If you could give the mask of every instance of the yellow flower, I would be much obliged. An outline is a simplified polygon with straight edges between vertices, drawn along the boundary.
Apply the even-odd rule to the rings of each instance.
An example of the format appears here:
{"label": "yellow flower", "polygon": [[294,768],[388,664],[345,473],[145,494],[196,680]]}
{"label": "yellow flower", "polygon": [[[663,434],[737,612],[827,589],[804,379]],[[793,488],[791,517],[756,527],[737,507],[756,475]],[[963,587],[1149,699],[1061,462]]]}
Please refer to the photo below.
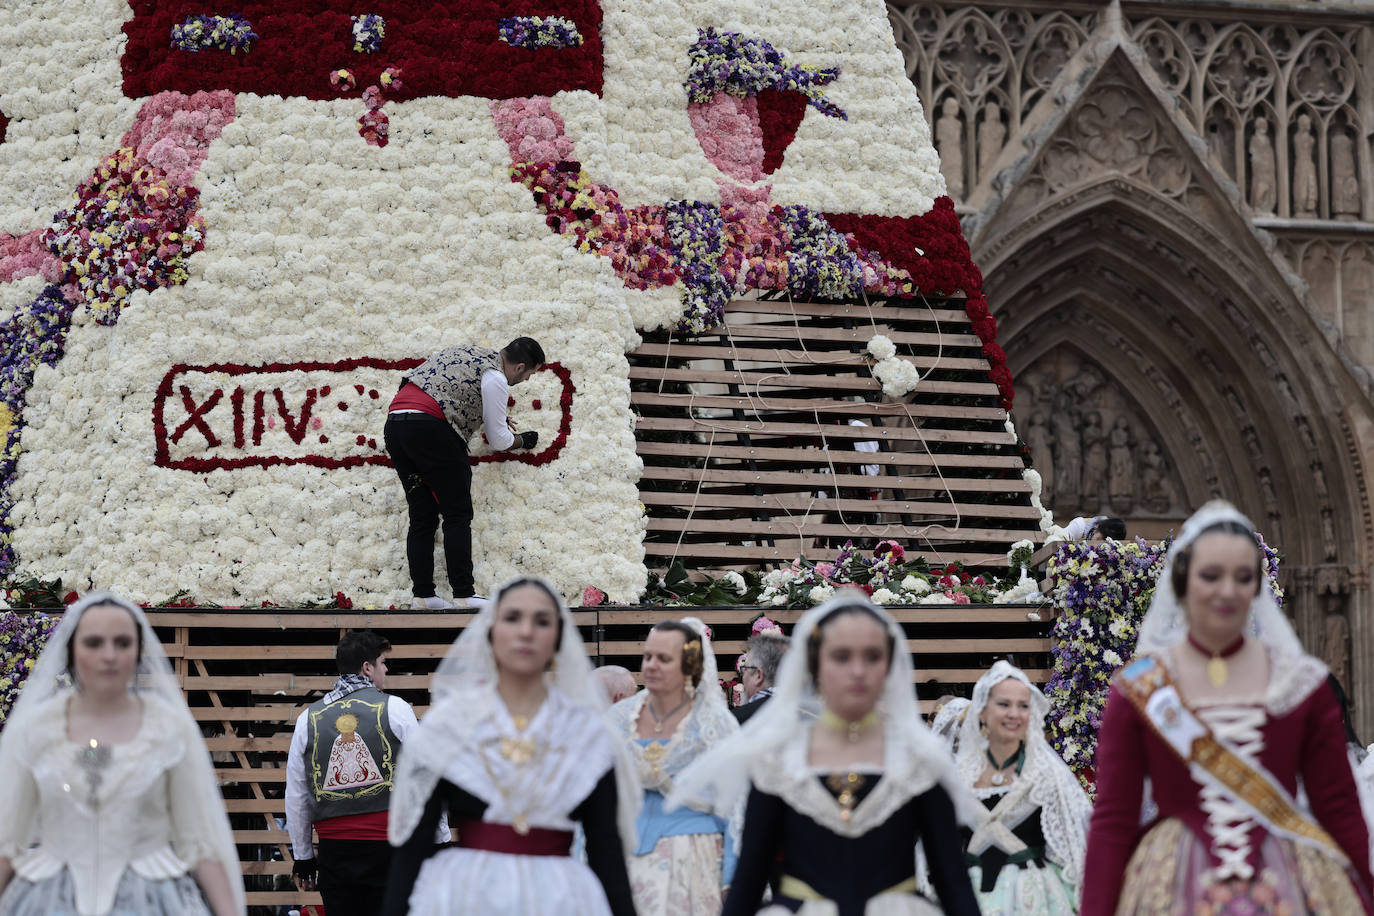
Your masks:
{"label": "yellow flower", "polygon": [[6,435],[17,425],[17,420],[11,408],[4,403],[0,403],[0,440],[3,440]]}

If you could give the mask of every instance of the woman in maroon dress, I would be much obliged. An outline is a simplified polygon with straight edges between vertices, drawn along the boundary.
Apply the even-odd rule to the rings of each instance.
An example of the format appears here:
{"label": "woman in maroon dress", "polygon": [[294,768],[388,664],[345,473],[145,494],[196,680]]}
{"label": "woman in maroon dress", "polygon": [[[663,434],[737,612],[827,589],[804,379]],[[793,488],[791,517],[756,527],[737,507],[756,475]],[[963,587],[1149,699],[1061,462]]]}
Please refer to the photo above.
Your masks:
{"label": "woman in maroon dress", "polygon": [[[1326,666],[1303,652],[1264,580],[1253,526],[1229,504],[1214,501],[1191,517],[1174,543],[1141,630],[1135,658],[1114,678],[1099,739],[1097,800],[1090,827],[1081,913],[1216,916],[1223,914],[1370,914],[1368,837],[1346,751],[1337,701],[1326,682]],[[1142,826],[1142,803],[1147,780],[1159,815]],[[1301,784],[1308,805],[1296,802]]]}

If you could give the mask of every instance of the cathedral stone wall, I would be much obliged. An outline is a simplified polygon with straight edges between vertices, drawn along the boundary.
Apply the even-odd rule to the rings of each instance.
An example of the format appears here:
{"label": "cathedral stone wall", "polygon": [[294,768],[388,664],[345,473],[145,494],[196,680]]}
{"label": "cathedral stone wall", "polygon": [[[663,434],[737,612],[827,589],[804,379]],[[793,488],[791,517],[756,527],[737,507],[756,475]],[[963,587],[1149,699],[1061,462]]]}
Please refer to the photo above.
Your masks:
{"label": "cathedral stone wall", "polygon": [[1162,537],[1208,497],[1237,501],[1283,554],[1288,608],[1306,645],[1352,688],[1357,724],[1366,740],[1374,735],[1374,604],[1370,584],[1374,544],[1365,472],[1374,454],[1374,2],[1147,3],[890,2],[889,17],[921,98],[1017,380],[1016,424],[1042,472],[1057,519],[1098,511],[1125,517],[1134,533]]}

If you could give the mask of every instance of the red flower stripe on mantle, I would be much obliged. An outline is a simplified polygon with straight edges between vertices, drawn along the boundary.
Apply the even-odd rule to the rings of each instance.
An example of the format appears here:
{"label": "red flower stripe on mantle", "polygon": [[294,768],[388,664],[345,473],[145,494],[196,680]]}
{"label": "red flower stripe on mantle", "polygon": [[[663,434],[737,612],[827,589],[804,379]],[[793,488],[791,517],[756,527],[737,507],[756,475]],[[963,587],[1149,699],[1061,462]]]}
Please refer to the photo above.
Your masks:
{"label": "red flower stripe on mantle", "polygon": [[[603,84],[602,15],[598,0],[370,0],[361,6],[351,0],[241,0],[219,10],[242,16],[257,36],[249,49],[235,53],[213,48],[192,52],[171,47],[171,30],[191,13],[204,12],[208,7],[179,0],[131,0],[134,16],[122,28],[128,38],[122,61],[124,95],[135,99],[173,88],[185,92],[218,89],[323,100],[361,94],[331,85],[330,74],[344,67],[353,75],[356,88],[378,84],[384,67],[400,67],[405,73],[403,89],[387,97],[400,101],[427,96],[480,96],[494,99],[553,94],[565,90],[588,90],[600,96]],[[577,47],[532,50],[507,44],[500,38],[499,19],[518,16],[560,16],[574,22],[584,41]],[[352,16],[362,11],[383,17],[386,31],[374,54],[355,49]]]}

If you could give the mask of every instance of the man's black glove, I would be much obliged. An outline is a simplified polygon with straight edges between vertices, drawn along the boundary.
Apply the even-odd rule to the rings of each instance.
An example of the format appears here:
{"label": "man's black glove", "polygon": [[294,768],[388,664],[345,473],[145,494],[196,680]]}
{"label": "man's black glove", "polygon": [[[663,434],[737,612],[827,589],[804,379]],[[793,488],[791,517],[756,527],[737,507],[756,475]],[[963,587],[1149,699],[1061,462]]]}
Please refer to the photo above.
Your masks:
{"label": "man's black glove", "polygon": [[522,449],[529,450],[533,449],[536,445],[538,441],[538,434],[534,431],[524,431],[518,435],[518,441],[519,445]]}
{"label": "man's black glove", "polygon": [[317,882],[318,876],[318,863],[316,858],[309,859],[298,859],[294,861],[292,869],[293,876],[302,880],[305,884],[313,885]]}

